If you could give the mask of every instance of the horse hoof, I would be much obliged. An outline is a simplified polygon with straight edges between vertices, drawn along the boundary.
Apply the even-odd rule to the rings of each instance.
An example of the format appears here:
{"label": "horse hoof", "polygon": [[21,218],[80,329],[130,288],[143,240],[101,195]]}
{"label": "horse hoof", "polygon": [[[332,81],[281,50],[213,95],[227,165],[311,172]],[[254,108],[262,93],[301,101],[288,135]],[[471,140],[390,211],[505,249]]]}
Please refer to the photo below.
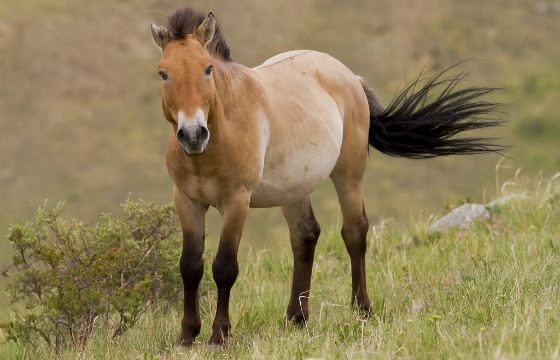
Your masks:
{"label": "horse hoof", "polygon": [[218,347],[223,345],[226,343],[226,339],[220,334],[221,335],[215,335],[213,334],[208,341],[208,345],[212,347]]}
{"label": "horse hoof", "polygon": [[190,337],[181,335],[177,340],[176,345],[177,343],[177,347],[189,347],[193,345],[195,339],[193,338],[195,337]]}
{"label": "horse hoof", "polygon": [[287,316],[287,320],[292,323],[299,326],[303,326],[307,321],[309,317],[307,312],[303,313],[304,312],[298,312],[294,314],[288,314]]}
{"label": "horse hoof", "polygon": [[355,308],[359,315],[361,317],[366,319],[371,317],[372,313],[372,309],[370,304],[368,303],[365,304],[359,305],[358,304]]}
{"label": "horse hoof", "polygon": [[219,328],[221,327],[214,328],[216,329],[212,331],[212,334],[208,342],[209,345],[224,345],[229,335],[229,326],[230,325]]}

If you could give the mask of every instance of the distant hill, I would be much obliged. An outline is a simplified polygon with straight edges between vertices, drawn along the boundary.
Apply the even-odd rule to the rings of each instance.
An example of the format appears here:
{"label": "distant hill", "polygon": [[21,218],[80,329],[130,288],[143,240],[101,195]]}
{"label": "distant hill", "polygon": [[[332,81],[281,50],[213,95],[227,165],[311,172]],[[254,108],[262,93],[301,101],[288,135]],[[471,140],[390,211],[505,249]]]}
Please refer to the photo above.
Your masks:
{"label": "distant hill", "polygon": [[[101,211],[111,211],[129,195],[159,202],[169,201],[171,187],[163,162],[163,151],[168,127],[161,115],[156,66],[159,54],[151,42],[149,28],[150,21],[165,22],[165,16],[177,7],[187,5],[182,1],[143,1],[27,0],[1,2],[0,7],[0,220],[0,233],[13,220],[28,216],[33,202],[41,202],[46,198],[67,201],[71,213],[88,219]],[[458,68],[473,72],[470,79],[480,84],[505,88],[497,99],[508,104],[505,116],[512,122],[497,135],[509,137],[506,142],[514,145],[509,172],[523,166],[525,172],[552,172],[560,169],[560,110],[558,106],[560,95],[560,13],[552,1],[456,1],[433,0],[411,1],[348,1],[242,0],[226,2],[212,0],[189,2],[194,6],[214,11],[230,44],[234,60],[252,66],[279,52],[300,48],[310,48],[331,53],[372,84],[387,103],[400,87],[417,76],[422,69],[427,73],[470,59]],[[479,198],[494,191],[494,167],[499,158],[491,156],[415,161],[388,158],[373,151],[365,184],[367,208],[371,218],[391,217],[406,218],[413,213],[430,211],[445,203],[454,203],[465,197]],[[278,210],[259,210],[254,212],[246,234],[254,243],[274,237],[268,229],[284,229]],[[331,186],[326,184],[313,196],[320,219],[336,219],[338,208]]]}

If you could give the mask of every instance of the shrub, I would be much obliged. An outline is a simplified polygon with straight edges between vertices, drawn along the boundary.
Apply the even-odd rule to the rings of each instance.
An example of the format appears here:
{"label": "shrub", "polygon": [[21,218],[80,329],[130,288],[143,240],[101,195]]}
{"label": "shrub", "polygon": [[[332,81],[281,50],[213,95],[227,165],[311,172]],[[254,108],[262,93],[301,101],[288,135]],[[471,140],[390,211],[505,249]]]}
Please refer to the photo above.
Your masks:
{"label": "shrub", "polygon": [[120,335],[136,322],[149,306],[157,301],[164,303],[179,300],[181,287],[177,265],[181,249],[176,218],[172,206],[158,206],[150,203],[126,201],[122,206],[124,213],[120,218],[104,213],[95,224],[87,225],[72,219],[62,218],[64,206],[60,204],[53,208],[39,207],[36,212],[34,221],[13,225],[9,230],[8,238],[16,250],[12,265],[3,273],[7,280],[7,288],[13,307],[13,319],[0,325],[9,340],[35,342],[41,338],[57,351],[65,344],[83,345],[97,323],[105,323],[114,337]]}

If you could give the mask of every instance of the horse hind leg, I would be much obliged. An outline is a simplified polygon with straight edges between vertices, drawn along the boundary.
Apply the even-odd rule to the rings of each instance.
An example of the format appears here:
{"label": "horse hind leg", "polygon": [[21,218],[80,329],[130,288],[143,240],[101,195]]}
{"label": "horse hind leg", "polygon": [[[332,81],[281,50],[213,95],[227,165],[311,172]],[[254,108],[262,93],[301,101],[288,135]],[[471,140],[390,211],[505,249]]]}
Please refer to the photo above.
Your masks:
{"label": "horse hind leg", "polygon": [[310,293],[311,278],[316,244],[320,234],[320,227],[314,215],[309,198],[308,197],[295,203],[288,205],[282,207],[282,212],[288,224],[293,255],[294,263],[291,296],[287,310],[287,319],[299,324],[304,323],[308,318],[308,300]]}
{"label": "horse hind leg", "polygon": [[350,176],[351,174],[347,172],[339,172],[331,175],[338,197],[340,203],[343,220],[343,225],[341,233],[343,239],[351,260],[352,292],[352,305],[356,307],[361,311],[368,315],[371,311],[371,306],[367,291],[366,281],[365,258],[367,243],[367,234],[369,227],[368,220],[365,211],[363,199],[363,193],[361,181],[361,176]]}

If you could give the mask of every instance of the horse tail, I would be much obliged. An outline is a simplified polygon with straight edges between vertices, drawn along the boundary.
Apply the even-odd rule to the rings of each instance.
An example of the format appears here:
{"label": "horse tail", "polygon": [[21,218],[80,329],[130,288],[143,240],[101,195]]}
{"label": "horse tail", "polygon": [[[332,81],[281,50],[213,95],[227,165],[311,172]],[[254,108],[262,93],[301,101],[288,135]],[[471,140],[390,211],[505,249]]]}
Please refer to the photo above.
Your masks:
{"label": "horse tail", "polygon": [[[370,112],[369,145],[387,155],[418,159],[460,154],[477,154],[489,152],[501,152],[505,147],[494,144],[495,138],[468,137],[456,138],[454,136],[465,131],[502,125],[503,121],[491,117],[501,105],[481,100],[482,97],[493,92],[495,88],[476,87],[456,88],[464,77],[463,73],[451,78],[443,78],[449,68],[421,84],[420,77],[404,88],[384,110],[372,89],[362,83],[369,104]],[[429,100],[431,92],[437,88],[442,88],[441,94]]]}

